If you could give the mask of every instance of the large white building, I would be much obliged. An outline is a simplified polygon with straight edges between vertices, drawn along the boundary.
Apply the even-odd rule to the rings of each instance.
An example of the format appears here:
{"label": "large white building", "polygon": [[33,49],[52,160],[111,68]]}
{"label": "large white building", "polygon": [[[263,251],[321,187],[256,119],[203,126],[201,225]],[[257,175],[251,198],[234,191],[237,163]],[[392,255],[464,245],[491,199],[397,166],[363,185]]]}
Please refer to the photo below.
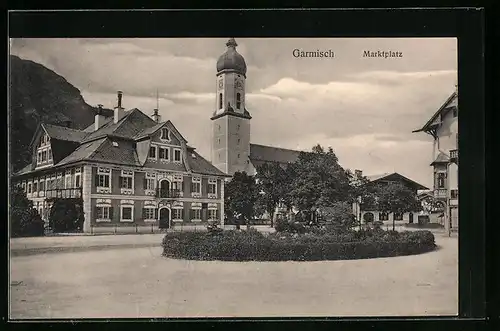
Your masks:
{"label": "large white building", "polygon": [[441,201],[449,222],[445,225],[446,229],[448,226],[453,230],[458,230],[458,139],[458,89],[450,95],[450,96],[426,123],[423,127],[412,132],[425,132],[433,137],[432,157],[433,161],[430,165],[434,168],[434,197],[437,201]]}

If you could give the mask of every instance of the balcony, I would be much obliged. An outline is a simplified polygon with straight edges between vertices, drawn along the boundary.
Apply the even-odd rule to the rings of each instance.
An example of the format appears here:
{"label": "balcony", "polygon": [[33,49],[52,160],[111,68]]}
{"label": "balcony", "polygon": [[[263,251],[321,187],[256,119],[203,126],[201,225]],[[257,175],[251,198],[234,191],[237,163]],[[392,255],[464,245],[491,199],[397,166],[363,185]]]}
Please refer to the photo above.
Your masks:
{"label": "balcony", "polygon": [[66,189],[56,189],[46,190],[45,192],[45,196],[47,199],[66,198],[70,199],[73,198],[81,198],[82,196],[82,188],[70,188]]}
{"label": "balcony", "polygon": [[450,150],[450,161],[453,162],[457,162],[458,160],[458,149],[453,149],[455,150]]}
{"label": "balcony", "polygon": [[434,192],[434,197],[437,198],[446,198],[447,196],[447,190],[445,189],[435,189]]}
{"label": "balcony", "polygon": [[156,191],[156,197],[159,198],[168,199],[172,199],[179,198],[180,196],[180,190],[174,189],[165,189],[157,188]]}

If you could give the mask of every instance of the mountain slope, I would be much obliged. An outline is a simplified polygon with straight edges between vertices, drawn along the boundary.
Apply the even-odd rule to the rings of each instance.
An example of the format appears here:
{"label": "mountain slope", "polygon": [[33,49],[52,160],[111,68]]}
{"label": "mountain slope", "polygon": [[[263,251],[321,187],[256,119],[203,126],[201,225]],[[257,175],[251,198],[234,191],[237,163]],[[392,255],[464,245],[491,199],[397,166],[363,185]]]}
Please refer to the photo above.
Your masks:
{"label": "mountain slope", "polygon": [[28,146],[37,127],[40,122],[60,125],[64,125],[65,121],[71,121],[70,128],[82,129],[94,122],[94,108],[86,103],[78,90],[61,76],[40,64],[11,55],[10,60],[10,138],[11,170],[16,171],[29,163],[30,154],[28,150]]}

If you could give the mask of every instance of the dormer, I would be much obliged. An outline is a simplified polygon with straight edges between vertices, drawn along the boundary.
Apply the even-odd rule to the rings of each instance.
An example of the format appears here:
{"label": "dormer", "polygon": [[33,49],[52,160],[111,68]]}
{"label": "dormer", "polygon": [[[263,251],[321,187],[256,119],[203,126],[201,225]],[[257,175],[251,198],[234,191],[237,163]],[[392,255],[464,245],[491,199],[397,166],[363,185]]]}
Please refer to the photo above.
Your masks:
{"label": "dormer", "polygon": [[38,142],[34,156],[35,167],[38,168],[53,165],[53,157],[51,144],[51,140],[47,133],[43,131]]}

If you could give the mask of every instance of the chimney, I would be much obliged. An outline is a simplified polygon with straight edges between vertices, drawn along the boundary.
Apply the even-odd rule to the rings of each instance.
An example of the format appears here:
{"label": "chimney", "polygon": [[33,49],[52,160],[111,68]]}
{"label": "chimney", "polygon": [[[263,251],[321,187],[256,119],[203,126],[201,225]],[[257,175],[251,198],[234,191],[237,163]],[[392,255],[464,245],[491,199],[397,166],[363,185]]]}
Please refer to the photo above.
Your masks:
{"label": "chimney", "polygon": [[362,177],[362,170],[355,170],[355,177],[358,178],[358,179]]}
{"label": "chimney", "polygon": [[104,123],[105,118],[103,114],[103,106],[102,104],[98,104],[97,107],[98,107],[95,112],[95,120],[94,125],[95,123],[94,131],[97,131]]}
{"label": "chimney", "polygon": [[117,123],[124,115],[124,109],[122,106],[122,101],[123,93],[122,91],[118,91],[117,94],[117,105],[114,110],[114,123]]}
{"label": "chimney", "polygon": [[159,115],[158,110],[159,109],[154,109],[152,116],[151,116],[154,121],[158,123],[162,122],[161,121],[161,115]]}

